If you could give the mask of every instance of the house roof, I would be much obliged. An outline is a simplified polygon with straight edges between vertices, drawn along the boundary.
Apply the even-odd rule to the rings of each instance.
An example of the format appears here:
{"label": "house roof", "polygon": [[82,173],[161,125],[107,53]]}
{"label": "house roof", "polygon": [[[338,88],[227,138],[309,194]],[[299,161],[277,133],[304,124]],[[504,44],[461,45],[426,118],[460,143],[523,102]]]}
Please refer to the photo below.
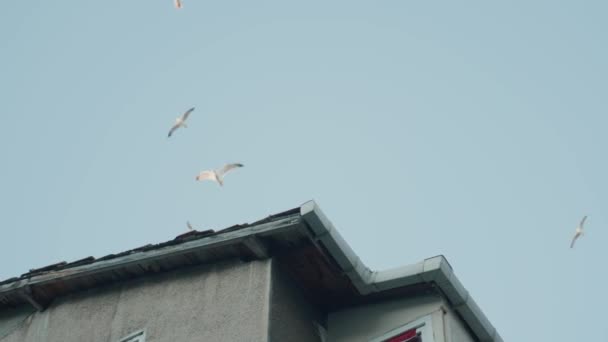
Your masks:
{"label": "house roof", "polygon": [[294,277],[317,304],[329,310],[382,299],[427,292],[439,291],[457,312],[480,341],[502,341],[501,337],[455,275],[447,260],[442,256],[433,257],[411,265],[384,271],[373,271],[366,267],[344,240],[314,202],[310,201],[297,208],[273,215],[254,223],[234,226],[221,230],[192,231],[168,241],[98,258],[89,257],[72,262],[62,262],[32,270],[18,277],[0,281],[0,310],[28,304],[41,311],[56,298],[67,294],[145,275],[173,270],[178,268],[211,263],[231,258],[253,260],[274,257],[284,269]]}

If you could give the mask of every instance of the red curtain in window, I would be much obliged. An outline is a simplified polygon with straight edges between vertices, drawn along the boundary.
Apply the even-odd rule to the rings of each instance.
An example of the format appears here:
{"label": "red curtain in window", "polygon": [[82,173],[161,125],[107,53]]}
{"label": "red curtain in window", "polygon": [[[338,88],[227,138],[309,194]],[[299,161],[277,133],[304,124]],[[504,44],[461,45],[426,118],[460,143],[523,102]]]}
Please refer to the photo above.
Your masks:
{"label": "red curtain in window", "polygon": [[416,329],[412,329],[398,335],[390,338],[384,341],[385,342],[404,342],[409,340],[415,337],[416,335]]}

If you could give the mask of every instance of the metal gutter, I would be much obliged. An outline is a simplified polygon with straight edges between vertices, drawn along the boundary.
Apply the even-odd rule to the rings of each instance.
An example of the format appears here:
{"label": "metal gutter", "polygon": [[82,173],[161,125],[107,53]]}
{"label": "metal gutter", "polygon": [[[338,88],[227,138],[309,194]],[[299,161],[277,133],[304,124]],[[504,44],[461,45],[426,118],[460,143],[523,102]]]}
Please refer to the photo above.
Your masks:
{"label": "metal gutter", "polygon": [[44,310],[44,304],[37,301],[32,294],[32,289],[59,281],[65,282],[76,278],[93,276],[122,267],[156,261],[207,249],[243,243],[259,258],[271,257],[270,252],[260,238],[292,230],[301,232],[322,246],[349,279],[361,295],[371,294],[405,286],[424,283],[435,284],[453,308],[462,318],[481,342],[503,342],[501,337],[454,274],[452,268],[443,256],[439,256],[427,259],[418,263],[394,269],[382,271],[372,271],[366,267],[318,207],[314,201],[309,201],[301,206],[298,213],[294,213],[269,222],[255,224],[251,226],[169,246],[108,259],[20,279],[0,285],[0,300],[7,296],[19,296],[37,310]]}
{"label": "metal gutter", "polygon": [[454,309],[468,325],[480,342],[503,342],[501,337],[458,279],[444,256],[438,256],[424,260],[418,263],[394,269],[382,271],[372,271],[368,269],[336,230],[314,201],[309,201],[301,206],[300,213],[304,221],[313,233],[313,238],[323,245],[362,295],[420,283],[433,283],[438,287]]}

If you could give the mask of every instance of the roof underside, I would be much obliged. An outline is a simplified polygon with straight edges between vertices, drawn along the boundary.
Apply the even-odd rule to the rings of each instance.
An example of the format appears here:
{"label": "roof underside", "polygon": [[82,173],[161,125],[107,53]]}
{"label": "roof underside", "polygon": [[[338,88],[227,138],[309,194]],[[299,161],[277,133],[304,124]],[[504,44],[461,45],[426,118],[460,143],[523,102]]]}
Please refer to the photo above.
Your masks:
{"label": "roof underside", "polygon": [[449,266],[443,257],[428,259],[420,263],[389,271],[373,272],[364,266],[313,202],[309,202],[301,207],[270,216],[254,223],[234,226],[218,231],[189,232],[164,243],[149,245],[120,253],[97,258],[90,257],[70,263],[63,262],[32,270],[20,276],[0,282],[0,309],[18,307],[28,303],[40,311],[46,308],[55,298],[75,292],[103,286],[147,275],[237,258],[246,261],[274,257],[279,263],[304,289],[317,304],[329,311],[339,308],[387,298],[394,298],[438,291],[450,302],[481,341],[503,341],[453,274]]}
{"label": "roof underside", "polygon": [[[183,234],[167,242],[146,245],[138,248],[98,258],[90,257],[73,262],[62,262],[31,270],[21,276],[0,281],[0,310],[4,307],[14,307],[34,301],[41,307],[47,306],[54,298],[78,291],[84,290],[155,273],[165,272],[185,267],[212,263],[236,257],[245,261],[268,258],[270,250],[281,250],[301,243],[302,237],[296,229],[299,223],[299,209],[293,209],[250,224],[238,225],[218,231],[208,230],[200,232],[194,231]],[[251,235],[252,231],[260,234]]]}

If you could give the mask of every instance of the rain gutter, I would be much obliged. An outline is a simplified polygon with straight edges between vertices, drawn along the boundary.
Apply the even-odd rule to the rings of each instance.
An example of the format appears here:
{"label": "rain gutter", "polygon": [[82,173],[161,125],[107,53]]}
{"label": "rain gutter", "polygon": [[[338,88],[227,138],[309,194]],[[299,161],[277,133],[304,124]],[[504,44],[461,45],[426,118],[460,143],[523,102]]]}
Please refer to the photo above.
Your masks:
{"label": "rain gutter", "polygon": [[333,226],[313,200],[301,205],[300,213],[304,221],[313,233],[313,238],[323,245],[355,286],[361,295],[369,294],[420,283],[431,283],[436,285],[454,309],[468,325],[480,342],[503,342],[502,338],[458,279],[444,256],[436,256],[417,263],[393,269],[382,271],[372,271],[367,268]]}

